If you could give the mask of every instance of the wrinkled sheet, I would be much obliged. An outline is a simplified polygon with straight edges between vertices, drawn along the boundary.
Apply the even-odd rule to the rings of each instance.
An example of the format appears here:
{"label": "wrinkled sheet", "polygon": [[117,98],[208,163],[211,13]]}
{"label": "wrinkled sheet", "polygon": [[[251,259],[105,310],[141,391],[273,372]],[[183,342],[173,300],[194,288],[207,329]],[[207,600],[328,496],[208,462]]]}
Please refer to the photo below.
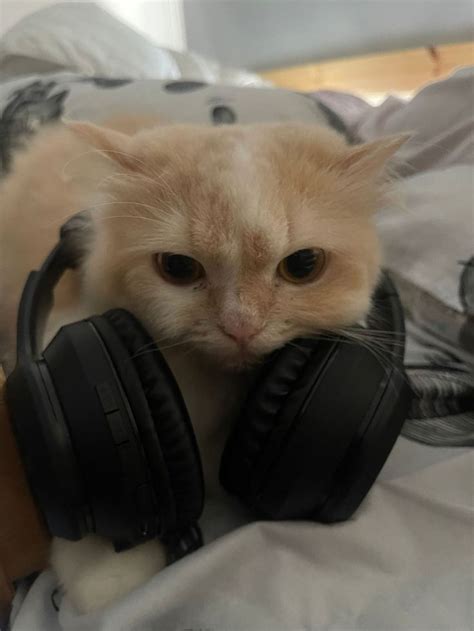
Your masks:
{"label": "wrinkled sheet", "polygon": [[382,136],[407,132],[412,132],[412,138],[397,152],[396,171],[399,177],[397,201],[401,209],[393,213],[393,203],[379,222],[386,249],[386,260],[389,267],[409,278],[454,309],[461,310],[456,279],[463,270],[458,263],[474,253],[474,220],[473,209],[474,187],[473,169],[474,159],[474,68],[465,68],[447,79],[427,86],[408,102],[391,96],[379,107],[373,107],[352,95],[330,92],[318,92],[315,96],[339,115],[347,125],[350,135],[359,141],[370,141]]}
{"label": "wrinkled sheet", "polygon": [[[196,553],[169,567],[118,604],[98,614],[78,617],[65,598],[57,614],[50,600],[56,581],[51,572],[42,573],[28,593],[12,627],[13,631],[166,631],[170,630],[321,631],[471,631],[473,623],[473,452],[462,449],[442,449],[423,446],[400,438],[370,496],[353,520],[339,525],[328,526],[306,523],[250,523],[216,539]],[[209,506],[203,522],[204,532],[215,533],[215,519],[229,529],[243,521],[238,507],[228,505],[223,515]]]}
{"label": "wrinkled sheet", "polygon": [[412,137],[397,154],[394,169],[399,178],[394,199],[377,219],[384,250],[384,264],[399,281],[399,286],[406,311],[420,328],[446,345],[474,369],[474,67],[462,68],[445,80],[429,84],[408,102],[391,96],[379,106],[373,107],[354,95],[332,92],[317,92],[314,96],[338,115],[346,125],[350,137],[357,141],[370,141],[382,136],[411,131]]}

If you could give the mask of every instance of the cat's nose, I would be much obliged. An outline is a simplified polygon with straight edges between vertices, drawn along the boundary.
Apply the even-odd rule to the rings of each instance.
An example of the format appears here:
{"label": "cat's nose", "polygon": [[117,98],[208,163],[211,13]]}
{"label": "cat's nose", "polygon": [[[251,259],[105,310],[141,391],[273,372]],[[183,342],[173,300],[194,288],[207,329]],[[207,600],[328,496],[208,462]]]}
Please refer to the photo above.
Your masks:
{"label": "cat's nose", "polygon": [[232,339],[240,346],[245,346],[260,332],[261,328],[247,323],[235,323],[231,324],[226,324],[220,327],[224,334]]}

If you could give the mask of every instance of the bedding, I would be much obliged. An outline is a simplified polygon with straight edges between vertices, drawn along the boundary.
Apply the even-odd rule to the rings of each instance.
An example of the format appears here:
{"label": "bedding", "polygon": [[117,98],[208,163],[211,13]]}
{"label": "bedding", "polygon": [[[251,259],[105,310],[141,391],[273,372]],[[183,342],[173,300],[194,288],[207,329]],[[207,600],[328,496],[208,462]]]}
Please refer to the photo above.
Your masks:
{"label": "bedding", "polygon": [[[468,112],[474,74],[469,70],[425,89],[411,102],[392,101],[375,109],[349,95],[319,93],[311,97],[263,88],[210,85],[201,80],[180,81],[171,73],[160,80],[118,73],[105,66],[96,78],[76,72],[41,72],[36,65],[28,75],[27,62],[20,73],[0,83],[0,153],[3,175],[7,174],[11,156],[41,124],[51,124],[62,115],[93,120],[128,111],[159,114],[165,118],[221,125],[258,120],[297,120],[333,125],[356,140],[412,128],[424,142],[412,141],[399,165],[398,193],[404,200],[406,211],[386,208],[379,220],[389,268],[401,290],[408,316],[407,362],[413,366],[409,373],[417,396],[411,416],[370,495],[351,521],[331,526],[302,522],[258,523],[231,497],[218,504],[207,503],[201,523],[206,545],[196,553],[173,564],[121,602],[93,615],[78,616],[62,593],[51,570],[20,584],[11,617],[11,631],[131,631],[206,630],[416,631],[468,631],[472,629],[473,551],[473,496],[474,390],[469,370],[473,363],[472,338],[472,166],[471,119]],[[47,61],[58,64],[57,55]]]}
{"label": "bedding", "polygon": [[[338,525],[328,526],[306,523],[250,523],[238,506],[207,507],[201,523],[208,543],[197,552],[169,567],[119,603],[95,614],[79,617],[58,590],[55,578],[49,570],[41,574],[26,593],[18,593],[11,631],[241,631],[471,631],[472,624],[472,454],[465,449],[427,447],[401,437],[370,496],[353,520]],[[217,533],[216,521],[223,535],[210,541]]]}
{"label": "bedding", "polygon": [[56,72],[62,70],[81,73],[88,76],[127,77],[138,79],[177,79],[181,78],[235,85],[264,85],[268,83],[257,75],[243,70],[225,67],[196,53],[173,51],[156,45],[145,37],[92,2],[56,3],[28,15],[10,29],[0,40],[0,80],[40,72]]}

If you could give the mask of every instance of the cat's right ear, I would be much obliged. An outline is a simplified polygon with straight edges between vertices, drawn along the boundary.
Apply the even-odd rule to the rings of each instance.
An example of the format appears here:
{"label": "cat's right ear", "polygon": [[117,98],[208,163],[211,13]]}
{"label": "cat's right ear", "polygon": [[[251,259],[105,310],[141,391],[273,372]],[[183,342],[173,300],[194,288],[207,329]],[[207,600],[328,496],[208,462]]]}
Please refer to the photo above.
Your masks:
{"label": "cat's right ear", "polygon": [[404,143],[414,136],[409,132],[380,138],[372,142],[350,146],[346,154],[336,160],[333,166],[342,172],[347,172],[353,175],[368,178],[380,176],[384,171],[387,163]]}
{"label": "cat's right ear", "polygon": [[125,134],[111,129],[86,122],[78,121],[71,121],[63,120],[65,127],[88,144],[106,157],[126,170],[139,171],[142,164],[141,160],[133,154],[132,138]]}

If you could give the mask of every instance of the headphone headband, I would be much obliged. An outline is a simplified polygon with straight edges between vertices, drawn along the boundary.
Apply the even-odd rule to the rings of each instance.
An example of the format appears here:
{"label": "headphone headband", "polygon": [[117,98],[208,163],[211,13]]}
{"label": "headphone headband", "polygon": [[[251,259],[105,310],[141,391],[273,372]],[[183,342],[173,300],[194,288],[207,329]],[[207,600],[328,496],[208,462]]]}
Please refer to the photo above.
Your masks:
{"label": "headphone headband", "polygon": [[61,239],[48,256],[39,270],[30,273],[23,291],[19,308],[17,330],[17,362],[21,363],[26,360],[37,359],[40,354],[40,346],[47,318],[53,305],[53,290],[66,269],[71,266],[64,243]]}
{"label": "headphone headband", "polygon": [[53,293],[55,287],[66,270],[77,266],[79,256],[73,239],[79,228],[83,229],[82,225],[85,215],[84,211],[75,215],[61,227],[59,241],[44,261],[39,270],[30,272],[22,294],[18,313],[17,332],[17,362],[38,358],[41,353],[40,348],[47,318],[54,303]]}

